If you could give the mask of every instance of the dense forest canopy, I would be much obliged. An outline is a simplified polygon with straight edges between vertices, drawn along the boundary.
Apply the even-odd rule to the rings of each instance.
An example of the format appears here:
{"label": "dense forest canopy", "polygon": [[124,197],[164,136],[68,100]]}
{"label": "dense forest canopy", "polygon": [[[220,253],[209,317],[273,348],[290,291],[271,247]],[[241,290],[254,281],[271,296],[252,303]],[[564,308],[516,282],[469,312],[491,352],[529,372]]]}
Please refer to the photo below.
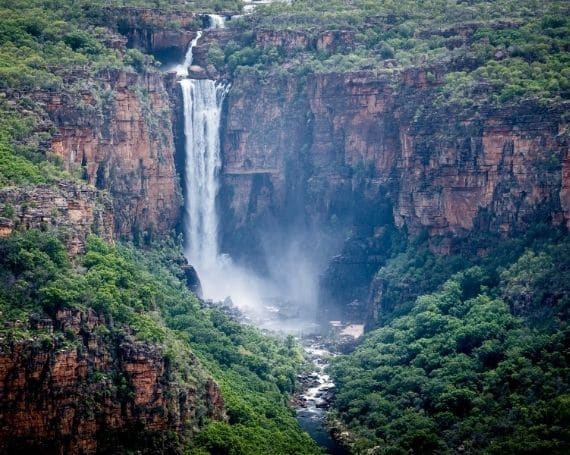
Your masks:
{"label": "dense forest canopy", "polygon": [[[569,282],[568,237],[566,232],[551,231],[547,226],[538,226],[515,241],[499,243],[488,257],[468,260],[457,258],[435,259],[428,253],[419,256],[416,247],[397,256],[378,272],[378,276],[387,282],[389,297],[382,327],[372,330],[354,353],[336,359],[330,371],[339,383],[334,405],[336,414],[353,434],[352,446],[356,453],[406,453],[411,450],[415,453],[539,453],[565,454],[570,440],[568,407],[569,391]],[[453,274],[432,293],[423,293],[429,288],[449,274]]]}

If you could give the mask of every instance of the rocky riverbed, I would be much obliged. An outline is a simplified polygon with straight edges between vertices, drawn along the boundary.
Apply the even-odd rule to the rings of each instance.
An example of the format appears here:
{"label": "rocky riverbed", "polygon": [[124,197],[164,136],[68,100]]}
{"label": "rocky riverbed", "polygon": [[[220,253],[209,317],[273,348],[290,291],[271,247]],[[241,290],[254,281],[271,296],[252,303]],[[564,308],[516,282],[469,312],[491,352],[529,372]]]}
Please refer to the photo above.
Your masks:
{"label": "rocky riverbed", "polygon": [[302,339],[303,347],[311,363],[311,370],[299,375],[298,379],[301,385],[300,392],[295,398],[294,404],[297,414],[297,418],[302,428],[311,435],[313,439],[331,455],[340,455],[348,453],[332,437],[326,425],[326,417],[334,391],[335,386],[330,377],[326,372],[330,359],[337,354],[329,348],[328,340],[320,336],[313,336]]}

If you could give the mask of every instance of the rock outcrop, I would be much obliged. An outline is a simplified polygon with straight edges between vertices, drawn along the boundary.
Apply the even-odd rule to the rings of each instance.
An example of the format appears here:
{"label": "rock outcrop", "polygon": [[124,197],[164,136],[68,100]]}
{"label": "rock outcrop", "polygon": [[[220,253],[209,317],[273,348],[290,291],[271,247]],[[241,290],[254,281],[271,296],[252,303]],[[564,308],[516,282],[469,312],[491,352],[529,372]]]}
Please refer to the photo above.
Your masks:
{"label": "rock outcrop", "polygon": [[68,251],[72,256],[84,252],[86,239],[89,234],[96,234],[108,241],[113,241],[113,211],[112,202],[108,194],[101,192],[89,185],[67,181],[61,181],[56,184],[48,185],[13,187],[0,188],[0,202],[2,209],[0,216],[0,236],[9,236],[14,230],[29,229],[39,229],[45,231],[66,232],[65,240]]}
{"label": "rock outcrop", "polygon": [[164,10],[148,8],[120,7],[110,7],[102,10],[101,23],[109,28],[118,32],[127,38],[127,47],[138,49],[142,51],[175,60],[181,60],[189,44],[196,34],[196,30],[202,29],[204,20],[202,16],[192,12],[181,10]]}
{"label": "rock outcrop", "polygon": [[[15,322],[28,335],[22,340],[0,339],[0,453],[58,453],[81,454],[120,452],[122,447],[137,448],[143,453],[174,452],[178,441],[183,442],[205,418],[223,419],[223,404],[218,385],[201,370],[196,359],[190,356],[188,360],[192,376],[181,381],[180,372],[174,373],[160,347],[135,340],[130,334],[110,329],[110,322],[92,311],[59,310],[53,319],[33,317],[27,323]],[[168,432],[176,432],[178,436],[172,440]]]}
{"label": "rock outcrop", "polygon": [[58,132],[52,143],[52,151],[61,158],[66,169],[82,173],[84,179],[101,190],[108,190],[113,198],[114,210],[114,233],[117,237],[151,240],[154,235],[167,235],[176,224],[181,204],[179,182],[175,167],[175,152],[172,134],[170,101],[160,74],[156,73],[137,74],[120,71],[105,71],[100,74],[99,85],[82,93],[80,102],[73,96],[62,93],[41,94]]}

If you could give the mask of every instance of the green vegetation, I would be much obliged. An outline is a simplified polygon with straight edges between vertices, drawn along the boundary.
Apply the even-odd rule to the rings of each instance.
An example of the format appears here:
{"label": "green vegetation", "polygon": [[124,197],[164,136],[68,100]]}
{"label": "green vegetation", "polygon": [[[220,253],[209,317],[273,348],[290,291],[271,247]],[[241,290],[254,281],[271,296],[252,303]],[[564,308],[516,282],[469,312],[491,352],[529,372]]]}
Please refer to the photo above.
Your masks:
{"label": "green vegetation", "polygon": [[[334,360],[331,370],[338,384],[334,416],[350,431],[352,450],[357,453],[564,453],[570,444],[569,329],[570,245],[567,233],[538,226],[510,241],[487,236],[466,241],[464,254],[441,258],[431,253],[423,236],[395,254],[375,276],[383,288],[380,324],[354,353]],[[32,314],[54,319],[59,309],[93,310],[110,322],[101,330],[105,336],[128,335],[162,349],[176,380],[191,386],[199,376],[212,375],[221,386],[228,421],[211,421],[197,409],[199,432],[183,444],[188,454],[319,454],[317,446],[300,429],[287,405],[302,357],[294,343],[265,336],[200,303],[187,288],[173,259],[180,253],[175,243],[155,243],[154,249],[143,252],[129,245],[111,246],[94,237],[88,241],[86,254],[69,258],[61,240],[35,230],[0,239],[0,342],[4,347],[20,340],[33,340],[39,347],[81,349],[81,340],[70,330],[50,334],[27,325]],[[471,114],[479,108],[532,101],[536,105],[559,106],[570,98],[570,23],[567,3],[560,0],[484,1],[298,0],[258,8],[256,14],[229,22],[236,34],[225,47],[210,46],[206,60],[224,75],[238,76],[250,72],[269,75],[364,71],[391,79],[394,91],[405,91],[398,76],[413,67],[425,70],[427,90],[425,105],[436,109],[458,108]],[[46,107],[53,95],[69,97],[64,104],[82,110],[86,118],[100,119],[115,98],[104,77],[118,70],[141,74],[157,71],[155,59],[135,49],[116,49],[116,36],[102,24],[108,1],[38,0],[6,0],[0,3],[0,186],[41,185],[79,177],[64,172],[58,158],[46,152],[55,132]],[[240,0],[122,0],[111,5],[207,11],[240,11]],[[165,144],[164,131],[171,129],[169,111],[155,112],[146,91],[138,91],[146,123],[158,144]],[[285,31],[307,45],[259,44],[260,32]],[[126,379],[96,372],[87,382],[112,383],[117,397],[131,396]],[[332,45],[317,44],[325,32],[339,32]],[[0,217],[14,218],[14,207],[1,203]],[[560,167],[558,158],[543,163],[546,173]],[[166,433],[162,443],[178,445],[177,437]],[[356,169],[355,179],[366,178],[367,169]],[[167,26],[176,31],[181,26],[174,20]],[[148,244],[152,236],[148,231],[143,243]]]}
{"label": "green vegetation", "polygon": [[[483,269],[488,280],[487,285],[491,288],[498,288],[506,270],[520,258],[529,257],[530,252],[546,253],[560,263],[564,261],[564,247],[567,235],[565,231],[554,229],[544,224],[536,224],[523,231],[515,232],[510,240],[488,233],[474,233],[465,240],[458,254],[447,256],[434,255],[429,249],[427,242],[427,235],[422,235],[410,242],[408,246],[395,247],[393,256],[376,274],[375,281],[383,287],[382,308],[379,324],[389,323],[394,317],[406,314],[410,311],[418,296],[434,292],[454,274],[470,267],[477,266]],[[535,269],[543,272],[542,280],[557,280],[564,282],[564,268],[560,268],[555,272],[552,261],[547,261],[539,254],[543,263]],[[541,306],[535,302],[531,308],[527,308],[525,314],[536,313]],[[529,289],[534,287],[533,281],[526,284]],[[557,289],[554,283],[548,285],[552,290]],[[557,290],[555,295],[560,296],[564,292]],[[529,267],[528,274],[538,272],[530,272],[536,268]],[[519,280],[522,288],[524,281]],[[535,259],[531,254],[530,258]]]}
{"label": "green vegetation", "polygon": [[[114,0],[112,7],[136,7],[157,9],[170,10],[175,10],[205,12],[218,12],[222,11],[235,13],[241,11],[243,4],[240,0],[194,0],[190,1],[186,0]],[[105,0],[96,0],[94,1],[84,1],[84,4],[91,5],[98,7],[110,6]]]}
{"label": "green vegetation", "polygon": [[64,80],[79,71],[84,74],[102,68],[124,68],[118,50],[104,46],[103,42],[111,38],[110,32],[103,28],[93,26],[84,18],[74,16],[73,21],[63,15],[72,13],[76,8],[63,11],[50,10],[30,1],[23,0],[13,2],[0,8],[0,88],[4,90],[31,90],[35,89],[54,90],[63,88]]}
{"label": "green vegetation", "polygon": [[[286,406],[288,395],[293,391],[297,366],[303,360],[297,346],[279,339],[266,337],[253,328],[240,325],[217,310],[204,308],[176,274],[169,255],[177,249],[172,243],[146,253],[129,246],[111,247],[95,237],[89,239],[86,254],[74,259],[78,264],[72,265],[60,241],[36,230],[0,239],[0,320],[3,343],[25,338],[45,339],[46,335],[40,332],[5,323],[17,320],[24,322],[33,314],[54,317],[58,310],[69,309],[86,310],[90,308],[114,323],[107,328],[113,332],[130,331],[139,339],[162,347],[175,375],[188,383],[195,373],[187,360],[191,351],[199,357],[203,366],[220,384],[229,418],[228,422],[201,421],[203,430],[187,449],[197,453],[260,454],[320,453],[311,439],[300,430],[292,412]],[[73,344],[74,334],[65,332],[60,337]]]}
{"label": "green vegetation", "polygon": [[[258,8],[255,16],[239,21],[231,21],[229,25],[246,29],[296,31],[307,37],[307,47],[284,46],[272,59],[268,58],[268,48],[257,49],[250,42],[239,43],[250,48],[248,60],[237,59],[237,65],[264,71],[289,72],[295,74],[310,72],[341,72],[363,70],[392,74],[410,67],[422,67],[431,70],[443,65],[447,66],[446,76],[439,81],[432,72],[430,83],[439,88],[438,105],[472,106],[479,104],[494,105],[531,98],[550,103],[566,100],[570,97],[570,80],[568,51],[570,44],[570,23],[568,19],[568,5],[561,1],[538,2],[534,0],[500,2],[480,1],[470,2],[433,0],[426,2],[385,0],[373,2],[367,0],[343,1],[322,1],[296,0],[290,4],[276,3]],[[319,47],[314,43],[323,31],[343,30],[351,37],[330,48]],[[231,70],[235,70],[235,60],[232,66],[226,54],[226,62]]]}
{"label": "green vegetation", "polygon": [[42,91],[46,93],[61,92],[65,88],[69,94],[85,92],[85,85],[76,82],[103,69],[125,67],[117,50],[106,47],[103,43],[110,35],[109,31],[80,21],[76,16],[73,22],[64,18],[65,13],[71,15],[73,10],[51,11],[34,2],[23,0],[3,3],[0,7],[0,184],[33,184],[53,182],[59,178],[72,178],[61,171],[61,166],[56,157],[48,155],[47,151],[53,131],[50,123],[46,119],[45,102],[41,103],[34,99],[34,92]]}
{"label": "green vegetation", "polygon": [[[561,454],[566,452],[570,439],[568,405],[570,386],[570,325],[570,243],[566,233],[538,226],[520,239],[496,243],[487,257],[467,261],[456,258],[436,258],[424,253],[414,256],[409,252],[394,258],[378,273],[388,286],[385,324],[368,334],[364,342],[352,354],[335,359],[331,368],[338,390],[334,405],[336,415],[352,434],[352,447],[355,453],[417,453],[453,453],[461,447],[465,452],[519,454],[544,453]],[[428,292],[444,280],[436,292]]]}
{"label": "green vegetation", "polygon": [[482,62],[481,66],[470,72],[459,71],[446,76],[445,83],[438,102],[443,103],[465,103],[474,98],[474,93],[483,84],[487,85],[486,90],[487,101],[495,104],[502,103],[518,98],[536,98],[548,103],[570,98],[570,78],[568,48],[570,44],[570,20],[562,17],[547,16],[533,21],[514,29],[494,30],[487,28],[479,28],[474,35],[473,53],[477,62]]}

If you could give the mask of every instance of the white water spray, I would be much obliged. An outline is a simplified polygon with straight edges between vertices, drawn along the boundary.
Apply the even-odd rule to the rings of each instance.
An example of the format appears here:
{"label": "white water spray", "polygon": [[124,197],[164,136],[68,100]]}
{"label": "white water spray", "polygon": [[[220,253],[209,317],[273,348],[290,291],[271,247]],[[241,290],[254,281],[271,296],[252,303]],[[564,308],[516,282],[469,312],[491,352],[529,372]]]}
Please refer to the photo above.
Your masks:
{"label": "white water spray", "polygon": [[186,192],[185,215],[186,254],[191,262],[201,269],[210,269],[215,265],[218,255],[218,224],[216,208],[216,198],[218,190],[218,181],[217,174],[221,165],[220,154],[219,129],[222,103],[228,88],[211,80],[199,80],[185,79],[180,82],[182,89],[184,104],[184,125],[186,153],[185,176]]}

